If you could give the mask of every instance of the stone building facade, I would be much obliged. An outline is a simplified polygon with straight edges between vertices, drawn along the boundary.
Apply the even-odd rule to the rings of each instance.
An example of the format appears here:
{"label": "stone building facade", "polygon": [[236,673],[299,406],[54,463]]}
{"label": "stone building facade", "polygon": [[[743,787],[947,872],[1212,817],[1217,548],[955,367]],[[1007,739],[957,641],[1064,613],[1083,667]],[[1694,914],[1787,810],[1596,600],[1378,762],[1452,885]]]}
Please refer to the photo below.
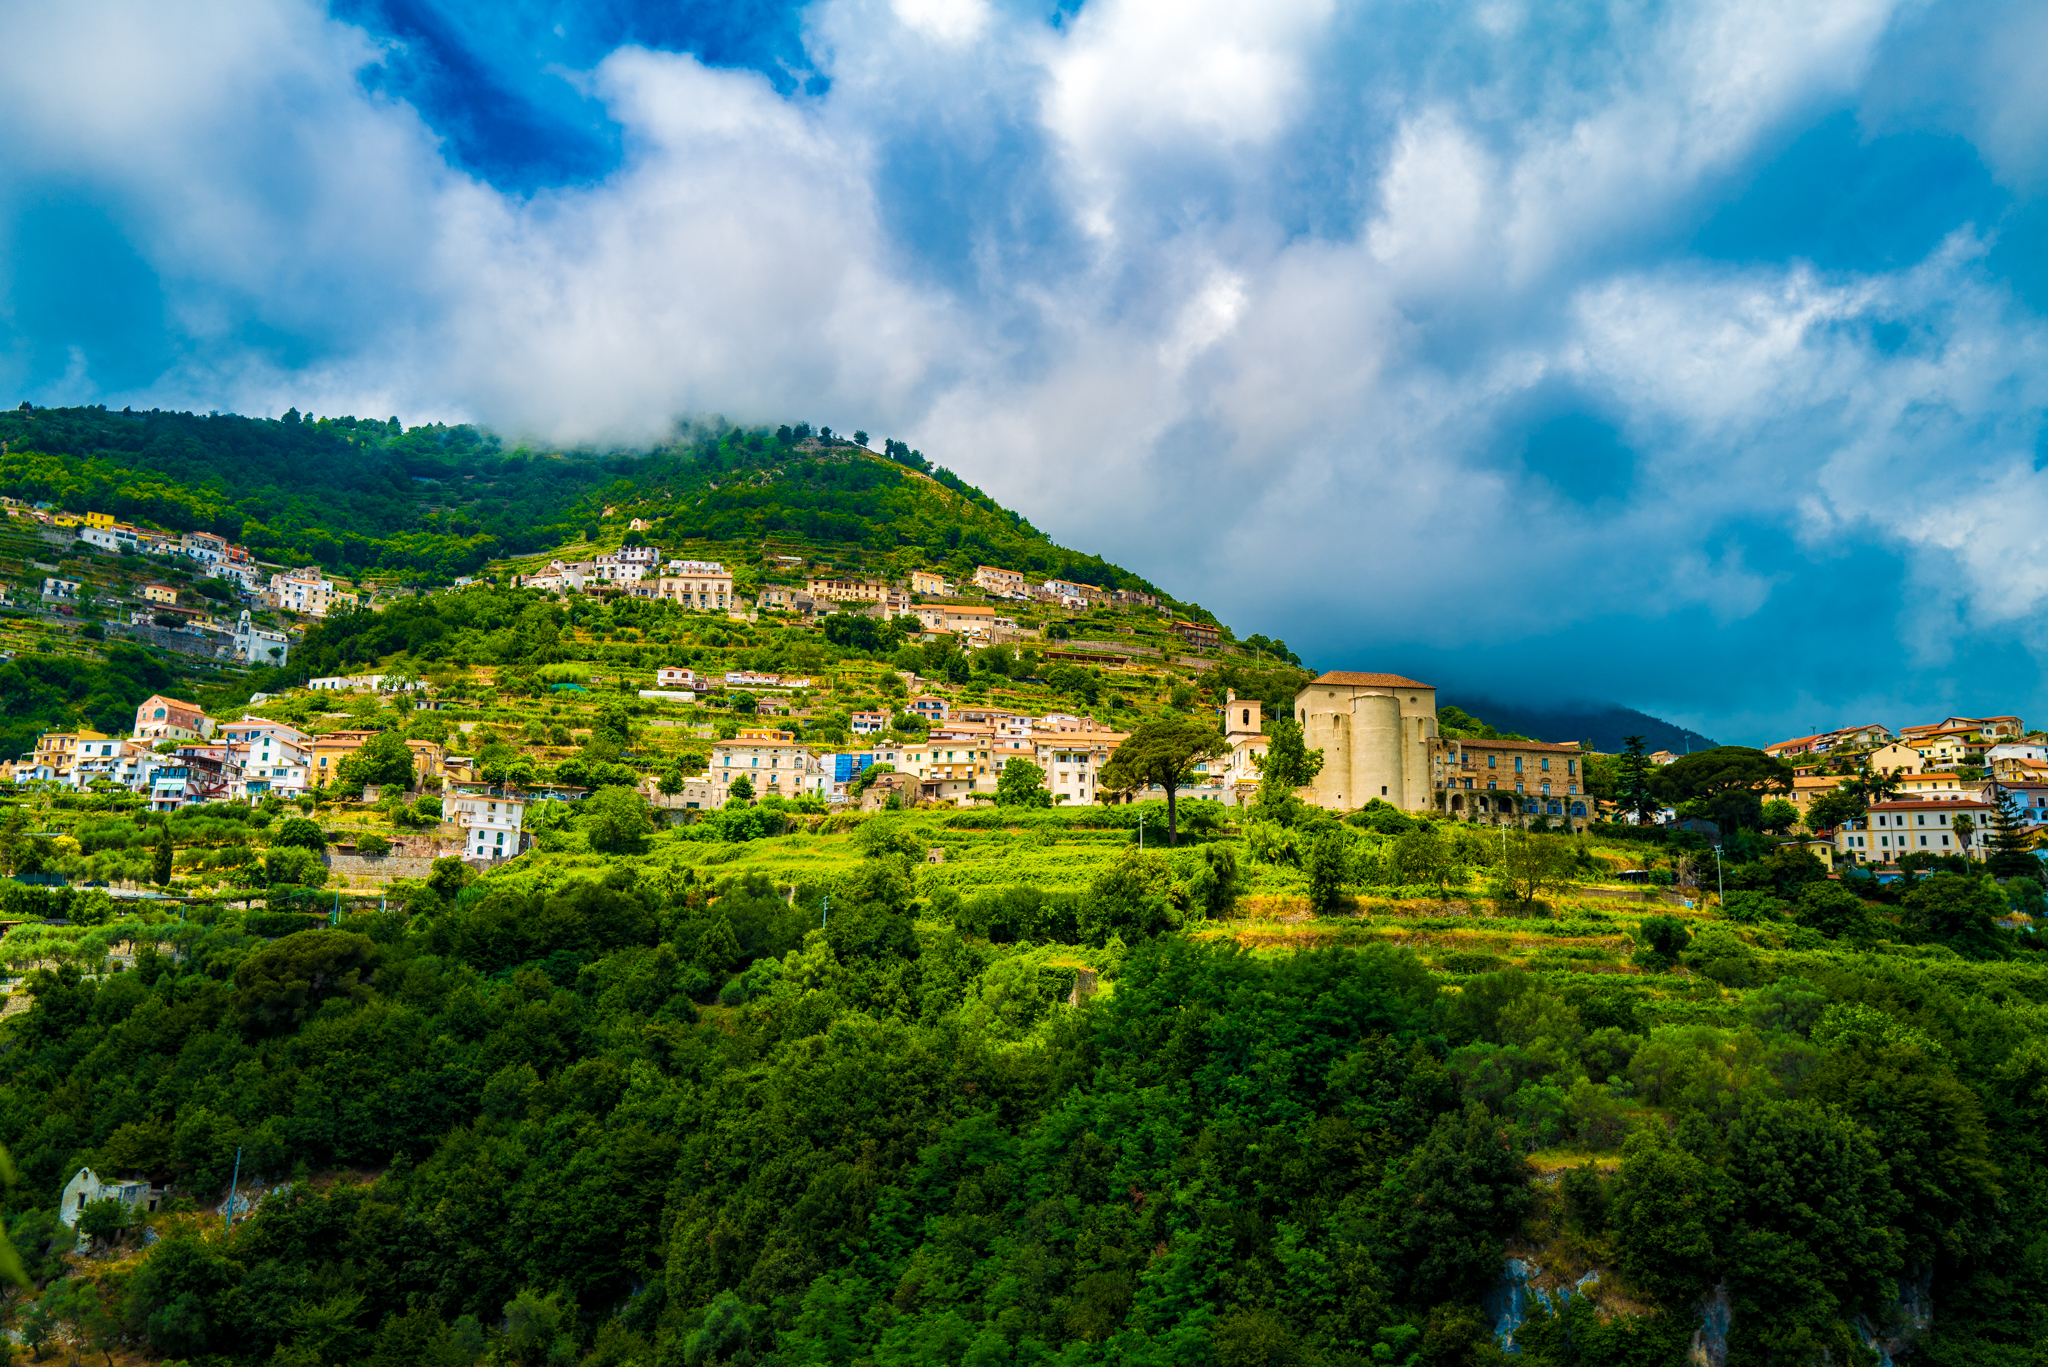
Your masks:
{"label": "stone building facade", "polygon": [[1306,801],[1335,810],[1354,810],[1376,799],[1410,812],[1433,808],[1432,753],[1438,737],[1435,687],[1394,674],[1331,671],[1305,685],[1294,698],[1295,721],[1302,726],[1306,747],[1324,751],[1323,768],[1302,795]]}

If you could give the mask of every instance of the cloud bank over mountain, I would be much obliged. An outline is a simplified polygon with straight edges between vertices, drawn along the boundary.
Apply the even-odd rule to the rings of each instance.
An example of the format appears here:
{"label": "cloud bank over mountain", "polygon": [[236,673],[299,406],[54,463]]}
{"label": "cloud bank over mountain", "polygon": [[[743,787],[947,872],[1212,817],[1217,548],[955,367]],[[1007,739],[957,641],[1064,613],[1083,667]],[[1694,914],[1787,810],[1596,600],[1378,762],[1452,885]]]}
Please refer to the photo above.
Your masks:
{"label": "cloud bank over mountain", "polygon": [[1071,542],[1115,556],[1321,663],[1422,674],[1472,695],[1622,700],[1731,740],[1951,709],[2041,712],[2048,478],[2041,472],[2048,104],[2026,63],[2048,34],[2039,8],[1878,3],[1437,7],[1104,0],[1051,10],[975,0],[821,0],[809,6],[506,6],[222,0],[175,8],[109,2],[0,6],[0,41],[24,59],[0,94],[1,377],[28,400],[466,418],[551,441],[648,441],[689,415],[824,422],[908,439]]}

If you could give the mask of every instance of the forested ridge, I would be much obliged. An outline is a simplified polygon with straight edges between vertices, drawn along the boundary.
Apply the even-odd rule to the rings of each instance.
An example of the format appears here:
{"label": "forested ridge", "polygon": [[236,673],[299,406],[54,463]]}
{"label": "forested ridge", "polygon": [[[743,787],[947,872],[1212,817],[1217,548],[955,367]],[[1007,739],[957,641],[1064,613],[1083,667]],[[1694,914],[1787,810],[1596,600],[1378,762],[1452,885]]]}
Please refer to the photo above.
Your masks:
{"label": "forested ridge", "polygon": [[892,439],[886,457],[802,424],[769,430],[732,427],[690,434],[646,449],[599,452],[506,447],[496,435],[472,427],[435,424],[404,428],[397,419],[309,418],[292,409],[281,419],[27,406],[0,412],[0,493],[76,513],[105,512],[179,531],[204,530],[244,543],[260,560],[319,564],[339,573],[379,572],[422,587],[447,582],[493,561],[587,541],[621,530],[626,507],[661,521],[660,537],[734,548],[777,537],[841,548],[859,565],[864,554],[928,547],[942,559],[963,551],[1108,587],[1144,585],[1142,580],[1095,557],[1064,550],[980,491]]}

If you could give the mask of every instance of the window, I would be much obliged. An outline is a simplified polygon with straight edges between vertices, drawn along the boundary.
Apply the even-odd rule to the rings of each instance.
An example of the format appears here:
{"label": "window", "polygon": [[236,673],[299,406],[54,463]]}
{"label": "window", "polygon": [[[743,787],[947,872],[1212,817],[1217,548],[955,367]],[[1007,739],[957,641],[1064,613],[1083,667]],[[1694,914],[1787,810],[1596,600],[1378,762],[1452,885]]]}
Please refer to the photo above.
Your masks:
{"label": "window", "polygon": [[1524,758],[1518,755],[1515,759],[1514,766],[1516,772],[1523,772],[1524,766]]}
{"label": "window", "polygon": [[1551,766],[1550,758],[1546,757],[1541,759],[1540,764],[1541,770],[1546,772],[1550,770]]}
{"label": "window", "polygon": [[1490,754],[1487,757],[1487,768],[1492,769],[1497,768],[1497,764],[1498,756]]}

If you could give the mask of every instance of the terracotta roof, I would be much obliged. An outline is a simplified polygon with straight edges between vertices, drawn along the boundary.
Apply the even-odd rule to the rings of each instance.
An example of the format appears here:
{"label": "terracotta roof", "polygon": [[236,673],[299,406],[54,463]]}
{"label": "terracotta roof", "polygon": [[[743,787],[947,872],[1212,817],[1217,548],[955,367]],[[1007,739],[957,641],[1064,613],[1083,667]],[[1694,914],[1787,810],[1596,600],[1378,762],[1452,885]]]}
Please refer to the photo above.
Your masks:
{"label": "terracotta roof", "polygon": [[1316,678],[1312,683],[1348,686],[1409,688],[1433,689],[1433,685],[1426,684],[1395,674],[1340,671],[1330,671]]}
{"label": "terracotta roof", "polygon": [[1906,809],[1953,810],[1958,808],[1981,807],[1989,808],[1992,804],[1973,798],[1946,800],[1897,800],[1871,805],[1869,811],[1890,811]]}
{"label": "terracotta roof", "polygon": [[1461,739],[1445,738],[1446,743],[1460,746],[1497,747],[1510,749],[1567,751],[1578,753],[1582,748],[1580,742],[1554,743],[1497,739]]}

